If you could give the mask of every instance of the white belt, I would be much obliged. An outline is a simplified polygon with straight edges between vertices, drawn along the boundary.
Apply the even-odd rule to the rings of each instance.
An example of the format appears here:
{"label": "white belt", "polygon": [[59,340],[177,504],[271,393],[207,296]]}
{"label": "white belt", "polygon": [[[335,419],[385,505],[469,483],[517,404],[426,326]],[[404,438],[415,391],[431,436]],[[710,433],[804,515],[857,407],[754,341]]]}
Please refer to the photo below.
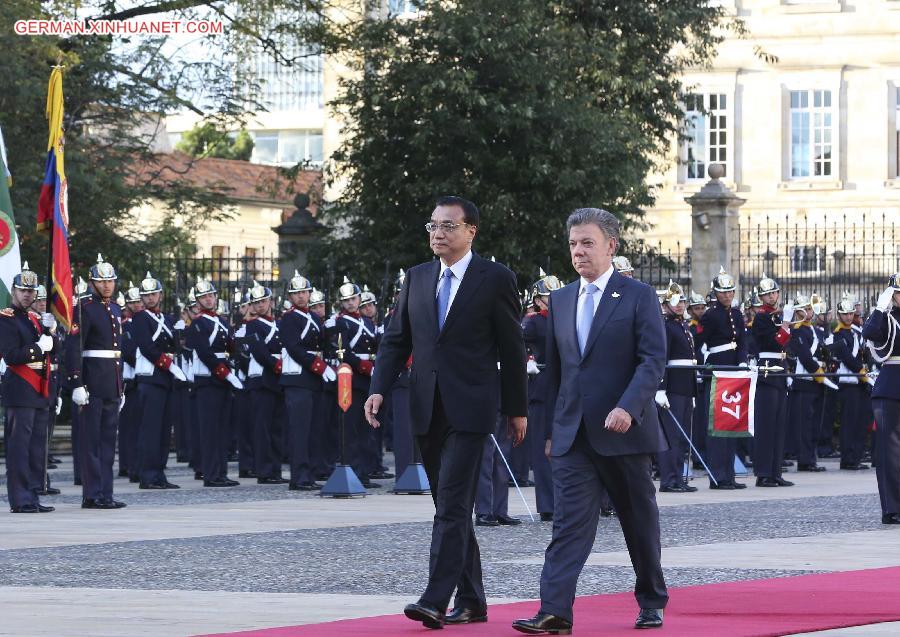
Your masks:
{"label": "white belt", "polygon": [[761,352],[756,356],[760,359],[781,360],[786,358],[786,354],[783,352]]}
{"label": "white belt", "polygon": [[[26,363],[26,366],[31,369],[38,370],[44,370],[44,364],[40,362],[33,362],[31,363]],[[58,368],[58,364],[50,364],[50,371],[56,371]]]}
{"label": "white belt", "polygon": [[368,354],[356,354],[357,358],[361,360],[372,360],[374,357],[374,355]]}
{"label": "white belt", "polygon": [[887,359],[888,360],[883,361],[883,365],[900,365],[900,356],[892,356]]}
{"label": "white belt", "polygon": [[737,344],[733,341],[726,344],[716,346],[709,348],[708,353],[713,354],[737,349]]}
{"label": "white belt", "polygon": [[315,356],[319,358],[322,358],[323,354],[321,351],[311,351],[307,350],[307,353]]}
{"label": "white belt", "polygon": [[694,366],[698,363],[693,359],[673,359],[666,362],[668,367],[681,367]]}
{"label": "white belt", "polygon": [[227,359],[229,356],[229,354],[225,352],[215,352],[214,354],[217,358],[222,359]]}
{"label": "white belt", "polygon": [[121,357],[121,352],[117,350],[84,350],[81,355],[86,358],[102,358],[117,359]]}

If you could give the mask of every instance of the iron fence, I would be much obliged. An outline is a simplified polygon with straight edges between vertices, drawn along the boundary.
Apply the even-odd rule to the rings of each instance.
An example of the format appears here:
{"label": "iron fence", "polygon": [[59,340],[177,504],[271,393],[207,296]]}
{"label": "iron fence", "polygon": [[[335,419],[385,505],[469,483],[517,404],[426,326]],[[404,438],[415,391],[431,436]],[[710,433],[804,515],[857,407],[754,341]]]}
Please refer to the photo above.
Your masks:
{"label": "iron fence", "polygon": [[742,219],[734,250],[739,260],[739,282],[743,296],[765,275],[774,278],[781,286],[783,300],[801,293],[808,296],[813,293],[821,294],[832,309],[847,291],[869,308],[884,288],[891,273],[900,271],[900,236],[894,219],[889,219],[886,214],[876,215],[869,214],[850,221],[844,215],[827,218],[820,222],[794,218],[769,216],[756,220],[748,218]]}
{"label": "iron fence", "polygon": [[[629,259],[634,270],[633,277],[658,289],[663,289],[667,287],[670,280],[679,284],[688,294],[691,289],[692,280],[691,271],[691,248],[683,247],[677,242],[674,249],[663,249],[661,244],[653,246],[640,242],[634,245],[627,245],[621,254]],[[705,294],[706,290],[697,290],[700,294]]]}

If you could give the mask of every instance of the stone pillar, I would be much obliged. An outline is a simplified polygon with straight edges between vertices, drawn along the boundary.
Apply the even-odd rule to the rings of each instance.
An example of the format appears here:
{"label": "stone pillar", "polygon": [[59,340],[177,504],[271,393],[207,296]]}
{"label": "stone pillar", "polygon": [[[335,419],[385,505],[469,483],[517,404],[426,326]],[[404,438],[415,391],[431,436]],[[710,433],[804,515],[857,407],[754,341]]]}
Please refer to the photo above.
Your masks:
{"label": "stone pillar", "polygon": [[307,268],[307,256],[310,245],[315,241],[323,226],[314,218],[309,210],[310,198],[307,194],[299,193],[294,196],[294,204],[296,208],[279,226],[272,228],[279,235],[279,260],[280,278],[286,280],[290,278],[295,270],[308,277]]}
{"label": "stone pillar", "polygon": [[710,164],[708,172],[711,179],[699,191],[685,200],[692,208],[691,280],[692,289],[701,295],[705,295],[713,278],[722,266],[739,283],[740,277],[737,244],[739,236],[739,208],[746,200],[737,196],[719,180],[724,176],[724,167],[720,164]]}

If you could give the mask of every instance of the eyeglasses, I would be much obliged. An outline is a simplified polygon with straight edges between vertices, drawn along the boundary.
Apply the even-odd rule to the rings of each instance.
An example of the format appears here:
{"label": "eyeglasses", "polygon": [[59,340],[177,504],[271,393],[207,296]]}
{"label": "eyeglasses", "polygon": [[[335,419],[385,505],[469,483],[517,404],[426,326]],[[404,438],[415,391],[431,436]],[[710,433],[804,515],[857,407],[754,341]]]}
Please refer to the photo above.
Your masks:
{"label": "eyeglasses", "polygon": [[426,231],[430,234],[440,230],[446,233],[451,233],[461,226],[466,226],[471,225],[465,222],[461,223],[446,222],[439,222],[441,223],[430,222],[425,224]]}

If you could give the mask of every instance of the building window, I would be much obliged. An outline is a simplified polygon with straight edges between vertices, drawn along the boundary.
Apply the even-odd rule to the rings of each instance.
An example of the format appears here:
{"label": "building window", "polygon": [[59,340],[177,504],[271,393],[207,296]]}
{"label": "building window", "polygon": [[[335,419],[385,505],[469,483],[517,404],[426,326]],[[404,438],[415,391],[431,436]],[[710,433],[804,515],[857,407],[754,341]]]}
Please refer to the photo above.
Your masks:
{"label": "building window", "polygon": [[285,44],[280,49],[282,55],[293,63],[289,66],[282,64],[274,59],[265,51],[258,51],[255,62],[255,73],[261,84],[261,101],[269,111],[298,111],[323,109],[323,57],[314,47]]}
{"label": "building window", "polygon": [[244,254],[245,273],[247,277],[255,279],[259,274],[259,268],[257,262],[258,250],[255,248],[245,247]]}
{"label": "building window", "polygon": [[789,161],[791,178],[828,177],[833,174],[832,140],[833,126],[832,92],[828,90],[813,90],[790,91],[790,154]]}
{"label": "building window", "polygon": [[894,120],[895,154],[895,176],[900,178],[900,86],[894,88],[895,95]]}
{"label": "building window", "polygon": [[817,246],[792,246],[790,254],[791,272],[819,272],[824,270],[825,256],[825,251],[823,247]]}
{"label": "building window", "polygon": [[284,130],[261,132],[254,134],[255,145],[252,160],[257,163],[284,165],[292,165],[303,162],[318,164],[324,160],[323,151],[323,136],[321,130]]}
{"label": "building window", "polygon": [[688,138],[685,143],[686,180],[702,180],[706,179],[708,164],[719,163],[725,167],[725,175],[729,175],[729,169],[727,160],[728,132],[727,98],[725,93],[709,93],[705,94],[688,94],[685,99],[686,134]]}
{"label": "building window", "polygon": [[214,278],[220,278],[223,273],[227,273],[229,269],[229,265],[228,261],[230,252],[229,246],[213,245],[211,249],[212,272],[211,273]]}

